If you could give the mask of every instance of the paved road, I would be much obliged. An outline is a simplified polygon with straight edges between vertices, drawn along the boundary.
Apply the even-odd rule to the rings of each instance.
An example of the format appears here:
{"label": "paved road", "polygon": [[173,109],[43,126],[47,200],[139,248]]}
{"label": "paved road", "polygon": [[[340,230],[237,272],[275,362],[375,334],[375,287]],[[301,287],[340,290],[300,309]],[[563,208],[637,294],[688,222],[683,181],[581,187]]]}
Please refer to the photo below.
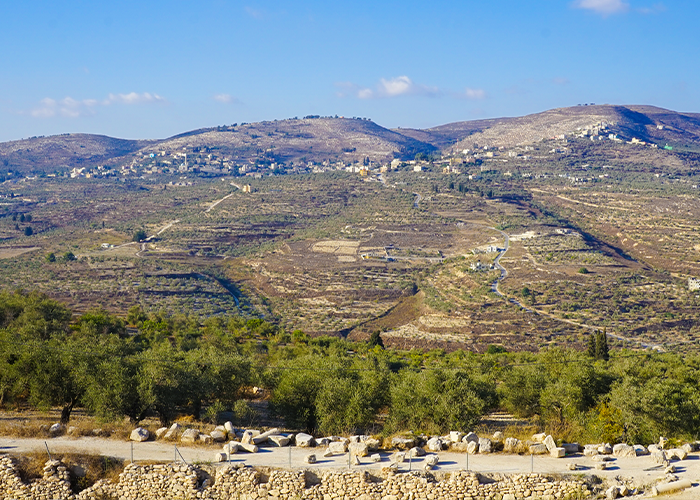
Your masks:
{"label": "paved road", "polygon": [[[607,471],[596,470],[592,459],[578,455],[561,459],[542,456],[492,454],[484,455],[469,455],[461,453],[441,452],[437,471],[469,470],[486,473],[525,473],[530,472],[570,474],[567,464],[574,463],[583,467],[580,473],[591,474],[610,479],[617,477],[628,478],[635,484],[648,484],[663,476],[663,470],[656,467],[650,457],[620,458],[610,462]],[[20,454],[32,451],[45,452],[47,444],[51,453],[68,452],[78,452],[104,455],[131,461],[132,442],[90,437],[72,438],[63,436],[52,440],[0,437],[0,453]],[[232,457],[232,462],[256,466],[266,466],[284,468],[309,469],[348,469],[348,454],[324,458],[322,448],[262,447],[259,453],[240,453]],[[143,443],[133,443],[133,457],[136,462],[150,460],[169,462],[174,461],[176,454],[174,444],[150,441]],[[209,463],[220,448],[216,446],[200,446],[196,447],[178,446],[179,453],[189,463]],[[686,478],[696,483],[700,477],[700,457],[696,452],[681,462],[674,462],[680,478]],[[361,458],[361,466],[352,465],[352,469],[376,470],[389,464],[389,453],[382,453],[383,462],[375,463],[370,461],[368,457]],[[400,470],[421,469],[425,461],[423,457],[401,464]],[[314,452],[318,458],[317,464],[310,465],[304,462],[304,456]],[[692,489],[696,496],[687,498],[700,498],[700,486]]]}

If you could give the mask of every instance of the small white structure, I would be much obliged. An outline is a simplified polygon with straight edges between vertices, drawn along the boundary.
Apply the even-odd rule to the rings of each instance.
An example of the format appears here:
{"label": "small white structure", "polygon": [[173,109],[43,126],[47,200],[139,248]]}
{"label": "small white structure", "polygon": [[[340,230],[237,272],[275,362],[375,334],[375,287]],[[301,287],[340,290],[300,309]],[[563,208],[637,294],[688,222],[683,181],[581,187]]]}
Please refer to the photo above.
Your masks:
{"label": "small white structure", "polygon": [[700,278],[693,277],[689,277],[688,280],[688,287],[690,291],[695,291],[700,290]]}

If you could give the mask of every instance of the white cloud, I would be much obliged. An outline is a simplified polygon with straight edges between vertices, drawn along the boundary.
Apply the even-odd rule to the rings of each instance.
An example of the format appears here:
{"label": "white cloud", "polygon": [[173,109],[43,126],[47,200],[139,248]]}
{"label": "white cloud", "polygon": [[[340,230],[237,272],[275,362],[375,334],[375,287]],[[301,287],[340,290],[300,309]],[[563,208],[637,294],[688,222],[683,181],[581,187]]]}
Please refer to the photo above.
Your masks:
{"label": "white cloud", "polygon": [[166,100],[157,94],[132,92],[127,94],[109,94],[107,98],[102,100],[92,99],[85,99],[79,100],[68,96],[60,100],[57,100],[47,97],[41,100],[37,106],[27,112],[19,112],[38,118],[49,118],[58,116],[72,118],[77,118],[96,114],[98,108],[115,104],[139,104],[157,102],[166,102]]}
{"label": "white cloud", "polygon": [[224,93],[220,93],[213,96],[213,100],[223,103],[229,103],[236,102],[239,100],[228,94]]}
{"label": "white cloud", "polygon": [[630,9],[630,4],[623,0],[575,0],[573,4],[575,8],[590,10],[605,17],[613,14],[626,12]]}
{"label": "white cloud", "polygon": [[109,94],[107,99],[102,102],[106,105],[109,105],[113,103],[130,104],[136,104],[156,102],[165,102],[165,99],[157,94],[152,94],[147,92],[141,93],[132,92],[127,94]]}
{"label": "white cloud", "polygon": [[344,97],[353,96],[360,99],[387,98],[405,95],[413,95],[436,96],[442,94],[440,88],[422,85],[414,83],[408,76],[403,75],[389,79],[381,78],[374,88],[362,87],[350,82],[341,82],[336,84],[341,90],[336,93],[340,97]]}
{"label": "white cloud", "polygon": [[486,93],[483,89],[471,88],[466,87],[463,96],[467,98],[467,99],[478,100],[484,99],[486,97]]}

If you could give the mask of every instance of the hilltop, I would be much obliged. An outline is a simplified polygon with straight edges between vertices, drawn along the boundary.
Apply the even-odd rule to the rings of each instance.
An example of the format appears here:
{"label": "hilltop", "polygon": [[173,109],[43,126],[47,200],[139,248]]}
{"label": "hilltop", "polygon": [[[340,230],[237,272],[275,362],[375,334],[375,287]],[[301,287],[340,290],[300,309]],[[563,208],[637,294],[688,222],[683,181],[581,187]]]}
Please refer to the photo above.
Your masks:
{"label": "hilltop", "polygon": [[509,148],[539,143],[543,140],[581,136],[640,142],[661,146],[669,145],[683,151],[697,152],[700,148],[700,114],[677,112],[651,106],[589,105],[555,109],[522,117],[500,118],[450,123],[427,129],[388,129],[366,119],[310,116],[303,118],[237,124],[193,130],[169,138],[156,140],[127,140],[88,134],[67,134],[0,143],[0,159],[3,168],[26,173],[50,172],[83,167],[144,165],[143,158],[160,156],[164,167],[179,167],[185,163],[184,154],[206,154],[206,158],[201,158],[200,166],[211,166],[230,171],[236,166],[267,165],[306,166],[310,163],[345,165],[366,162],[385,164],[396,158],[403,160],[413,159],[416,154],[452,156],[479,147]]}

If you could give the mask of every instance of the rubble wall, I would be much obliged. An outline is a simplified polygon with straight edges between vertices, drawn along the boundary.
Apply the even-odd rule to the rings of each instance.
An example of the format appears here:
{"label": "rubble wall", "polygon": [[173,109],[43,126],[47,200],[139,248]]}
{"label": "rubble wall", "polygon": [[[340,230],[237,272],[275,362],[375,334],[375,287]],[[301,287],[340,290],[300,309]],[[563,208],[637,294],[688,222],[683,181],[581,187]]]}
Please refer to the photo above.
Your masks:
{"label": "rubble wall", "polygon": [[65,466],[57,461],[48,462],[43,477],[26,484],[19,477],[14,460],[6,456],[0,459],[0,492],[2,498],[16,500],[192,500],[196,499],[219,500],[254,500],[258,499],[303,500],[355,499],[364,500],[400,500],[419,499],[500,500],[533,499],[561,500],[586,498],[593,495],[582,479],[557,479],[543,474],[518,474],[489,477],[465,471],[445,474],[445,479],[438,480],[431,474],[415,472],[410,473],[383,472],[382,477],[373,476],[367,471],[295,471],[275,470],[265,473],[252,468],[227,465],[208,470],[179,463],[156,465],[129,464],[116,484],[103,480],[77,494],[71,493],[69,474]]}

